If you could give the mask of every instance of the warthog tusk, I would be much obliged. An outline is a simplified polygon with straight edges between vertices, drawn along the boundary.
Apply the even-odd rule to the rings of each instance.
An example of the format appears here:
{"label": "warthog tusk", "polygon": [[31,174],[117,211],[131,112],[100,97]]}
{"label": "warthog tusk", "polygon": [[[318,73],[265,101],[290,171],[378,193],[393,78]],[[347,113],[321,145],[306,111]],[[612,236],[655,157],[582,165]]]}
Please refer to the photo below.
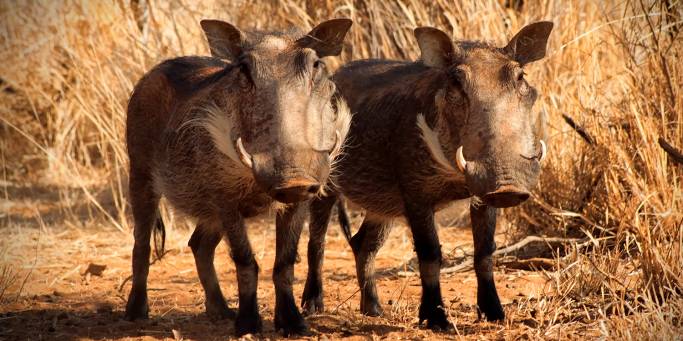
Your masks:
{"label": "warthog tusk", "polygon": [[244,147],[242,142],[241,137],[237,139],[236,143],[238,150],[240,159],[243,164],[247,167],[251,169],[253,168],[253,161],[252,156],[248,153]]}
{"label": "warthog tusk", "polygon": [[539,158],[539,162],[542,162],[545,158],[547,154],[547,147],[544,141],[543,140],[539,140],[541,147],[541,154]]}
{"label": "warthog tusk", "polygon": [[465,173],[466,166],[467,162],[464,157],[463,152],[463,146],[461,146],[457,149],[456,154],[456,163],[459,169],[464,173]]}

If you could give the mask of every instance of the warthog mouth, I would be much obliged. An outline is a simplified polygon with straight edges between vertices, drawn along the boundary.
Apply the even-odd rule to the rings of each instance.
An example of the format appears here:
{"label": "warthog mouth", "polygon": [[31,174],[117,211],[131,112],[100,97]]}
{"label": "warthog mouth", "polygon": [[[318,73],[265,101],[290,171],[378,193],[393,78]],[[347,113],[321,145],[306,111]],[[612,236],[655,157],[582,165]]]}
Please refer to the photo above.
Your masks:
{"label": "warthog mouth", "polygon": [[494,191],[486,194],[482,197],[483,201],[488,205],[498,208],[503,208],[516,206],[524,202],[530,197],[530,193],[515,186],[511,185],[502,186]]}
{"label": "warthog mouth", "polygon": [[287,181],[284,185],[279,186],[269,191],[269,195],[279,202],[287,204],[297,202],[311,198],[318,194],[322,186],[316,181],[302,178],[296,179]]}

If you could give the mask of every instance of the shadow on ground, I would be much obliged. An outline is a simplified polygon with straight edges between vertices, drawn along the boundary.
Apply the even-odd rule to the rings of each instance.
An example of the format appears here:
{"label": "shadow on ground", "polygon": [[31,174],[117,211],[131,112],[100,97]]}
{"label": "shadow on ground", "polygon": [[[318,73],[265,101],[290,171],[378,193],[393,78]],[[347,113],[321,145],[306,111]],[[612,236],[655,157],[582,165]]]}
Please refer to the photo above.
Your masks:
{"label": "shadow on ground", "polygon": [[[178,311],[171,311],[165,314],[149,317],[151,319],[131,322],[123,320],[123,311],[113,311],[111,303],[92,303],[97,309],[84,310],[63,308],[49,309],[32,309],[0,314],[0,339],[9,340],[29,339],[34,340],[57,340],[66,341],[88,339],[121,339],[125,338],[162,339],[174,338],[173,330],[177,330],[184,339],[203,340],[223,340],[233,337],[233,320],[212,321],[202,313],[197,314]],[[371,339],[372,335],[381,336],[396,332],[402,332],[405,328],[381,323],[367,323],[359,327],[351,327],[338,316],[327,314],[321,314],[306,318],[311,330],[310,336],[325,335],[339,338],[350,337]],[[263,316],[263,332],[260,337],[275,339],[282,338],[281,334],[275,332],[271,318]]]}

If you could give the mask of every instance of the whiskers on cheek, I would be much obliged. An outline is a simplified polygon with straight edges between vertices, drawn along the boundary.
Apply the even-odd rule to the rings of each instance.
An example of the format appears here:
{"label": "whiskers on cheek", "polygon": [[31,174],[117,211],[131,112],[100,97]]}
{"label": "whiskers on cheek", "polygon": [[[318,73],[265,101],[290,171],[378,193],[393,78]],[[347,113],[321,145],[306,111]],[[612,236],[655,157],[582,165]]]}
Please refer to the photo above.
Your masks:
{"label": "whiskers on cheek", "polygon": [[337,140],[334,148],[329,155],[329,175],[327,180],[316,194],[317,198],[327,196],[329,191],[334,191],[337,186],[336,181],[338,174],[337,168],[344,156],[344,149],[348,146],[349,142],[347,138],[351,123],[352,115],[350,109],[347,104],[342,98],[339,97],[335,99],[334,107],[336,108],[336,118],[334,125]]}
{"label": "whiskers on cheek", "polygon": [[350,109],[345,101],[341,98],[337,98],[335,103],[336,111],[335,131],[336,131],[338,140],[336,143],[335,148],[330,152],[330,157],[333,161],[338,155],[342,153],[344,148],[346,144],[346,138],[348,134],[350,127],[352,116]]}
{"label": "whiskers on cheek", "polygon": [[347,138],[351,123],[352,115],[350,109],[345,101],[341,98],[337,98],[335,104],[337,116],[335,123],[335,128],[338,135],[338,140],[334,148],[330,153],[329,159],[330,161],[330,176],[326,185],[321,187],[321,195],[326,195],[325,190],[329,188],[329,186],[335,186],[334,181],[336,173],[336,168],[341,160],[344,156],[344,151],[349,142]]}

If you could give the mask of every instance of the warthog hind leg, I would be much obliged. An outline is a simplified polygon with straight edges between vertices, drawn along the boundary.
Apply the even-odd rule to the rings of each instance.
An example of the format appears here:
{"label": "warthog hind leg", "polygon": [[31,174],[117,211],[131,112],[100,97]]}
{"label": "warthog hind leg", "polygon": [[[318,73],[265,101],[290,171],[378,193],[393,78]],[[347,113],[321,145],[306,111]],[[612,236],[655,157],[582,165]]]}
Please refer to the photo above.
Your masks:
{"label": "warthog hind leg", "polygon": [[220,288],[214,265],[214,260],[215,250],[222,238],[222,230],[216,226],[219,222],[200,221],[198,224],[188,244],[192,249],[199,278],[205,293],[205,302],[206,312],[209,317],[214,320],[228,319],[234,319],[236,315],[235,311],[228,308]]}
{"label": "warthog hind leg", "polygon": [[393,224],[389,221],[378,221],[371,220],[366,217],[358,231],[351,240],[351,245],[355,256],[356,264],[357,277],[361,292],[361,313],[370,316],[379,316],[384,313],[379,302],[374,274],[375,270],[375,256],[386,240]]}
{"label": "warthog hind leg", "polygon": [[162,223],[159,216],[158,207],[160,196],[156,194],[153,188],[153,181],[151,177],[147,172],[131,169],[129,184],[130,198],[133,213],[134,223],[134,237],[135,241],[132,256],[132,286],[128,299],[124,319],[132,321],[132,320],[148,318],[149,310],[147,292],[147,279],[149,272],[149,261],[151,249],[150,245],[151,233],[155,223]]}

